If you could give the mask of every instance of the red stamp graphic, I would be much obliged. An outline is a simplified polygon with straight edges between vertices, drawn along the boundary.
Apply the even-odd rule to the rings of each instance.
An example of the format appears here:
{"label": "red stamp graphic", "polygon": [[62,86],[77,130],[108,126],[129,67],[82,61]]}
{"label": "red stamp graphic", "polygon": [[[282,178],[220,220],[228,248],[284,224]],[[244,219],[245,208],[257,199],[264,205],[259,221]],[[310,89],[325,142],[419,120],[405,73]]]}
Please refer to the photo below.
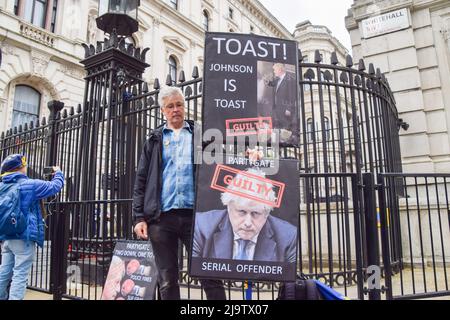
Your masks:
{"label": "red stamp graphic", "polygon": [[[285,184],[280,182],[264,178],[260,176],[223,165],[217,165],[211,184],[211,188],[217,190],[224,192],[228,192],[233,194],[278,208],[281,206],[282,199],[285,187]],[[272,197],[269,196],[272,190],[276,196]]]}
{"label": "red stamp graphic", "polygon": [[230,119],[226,120],[226,128],[227,136],[253,135],[262,134],[270,134],[272,130],[272,117],[258,117],[256,118],[250,118]]}

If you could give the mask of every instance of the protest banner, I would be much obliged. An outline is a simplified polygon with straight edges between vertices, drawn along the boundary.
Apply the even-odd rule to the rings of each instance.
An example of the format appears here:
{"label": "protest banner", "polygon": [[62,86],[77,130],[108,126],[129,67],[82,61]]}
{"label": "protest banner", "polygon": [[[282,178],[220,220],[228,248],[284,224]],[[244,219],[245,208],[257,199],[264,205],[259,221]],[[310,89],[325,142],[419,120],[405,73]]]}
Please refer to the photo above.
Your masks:
{"label": "protest banner", "polygon": [[157,281],[157,269],[155,264],[153,252],[150,242],[124,241],[118,241],[115,247],[109,270],[102,293],[101,300],[153,300]]}
{"label": "protest banner", "polygon": [[203,97],[203,130],[214,129],[219,129],[224,137],[278,134],[280,145],[290,145],[298,146],[299,142],[298,82],[298,49],[295,41],[246,34],[224,33],[207,33],[205,43],[204,86]]}
{"label": "protest banner", "polygon": [[[299,199],[299,181],[298,174],[298,160],[280,160],[278,173],[268,174],[268,168],[251,162],[235,159],[224,164],[212,165],[200,165],[198,177],[195,216],[190,275],[198,277],[226,279],[280,281],[294,281],[296,273]],[[271,164],[259,161],[258,164]]]}

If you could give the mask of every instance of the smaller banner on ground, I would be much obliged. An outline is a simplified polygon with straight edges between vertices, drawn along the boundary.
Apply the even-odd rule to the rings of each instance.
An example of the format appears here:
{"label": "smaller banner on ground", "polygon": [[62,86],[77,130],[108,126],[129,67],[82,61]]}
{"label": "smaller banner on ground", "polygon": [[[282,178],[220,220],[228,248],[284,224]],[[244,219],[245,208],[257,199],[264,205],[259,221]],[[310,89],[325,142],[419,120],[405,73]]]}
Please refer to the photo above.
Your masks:
{"label": "smaller banner on ground", "polygon": [[115,247],[108,274],[102,294],[101,300],[153,300],[154,298],[157,281],[157,269],[155,264],[153,251],[150,242],[124,241],[118,241]]}
{"label": "smaller banner on ground", "polygon": [[299,191],[298,160],[280,160],[278,173],[270,175],[268,168],[257,166],[235,164],[247,162],[237,160],[230,163],[215,165],[201,165],[197,179],[197,194],[190,274],[195,277],[244,280],[295,281],[296,272],[299,207]]}

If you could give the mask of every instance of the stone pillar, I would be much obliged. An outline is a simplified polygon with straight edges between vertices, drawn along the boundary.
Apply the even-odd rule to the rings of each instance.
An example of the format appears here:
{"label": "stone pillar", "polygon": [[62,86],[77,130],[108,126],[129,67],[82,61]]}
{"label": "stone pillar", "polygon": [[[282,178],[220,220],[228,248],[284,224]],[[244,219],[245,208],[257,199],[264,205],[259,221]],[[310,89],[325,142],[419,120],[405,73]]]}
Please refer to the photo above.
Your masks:
{"label": "stone pillar", "polygon": [[[362,57],[367,64],[372,63],[382,71],[388,79],[396,100],[400,118],[407,122],[410,126],[408,131],[400,130],[400,139],[403,162],[403,171],[408,172],[450,172],[450,141],[448,129],[450,125],[450,116],[446,113],[450,112],[450,100],[445,104],[444,95],[444,85],[441,79],[445,79],[445,75],[442,70],[443,61],[438,60],[439,53],[434,26],[432,21],[433,13],[431,7],[433,1],[427,6],[415,5],[412,0],[399,0],[394,2],[386,0],[371,1],[355,0],[346,20],[346,25],[351,37],[354,61],[359,61]],[[381,27],[379,35],[364,37],[363,23],[365,19],[396,12],[401,9],[406,9],[408,24],[404,24],[401,19],[396,19],[390,27],[385,24]],[[449,1],[447,11],[450,6]]]}

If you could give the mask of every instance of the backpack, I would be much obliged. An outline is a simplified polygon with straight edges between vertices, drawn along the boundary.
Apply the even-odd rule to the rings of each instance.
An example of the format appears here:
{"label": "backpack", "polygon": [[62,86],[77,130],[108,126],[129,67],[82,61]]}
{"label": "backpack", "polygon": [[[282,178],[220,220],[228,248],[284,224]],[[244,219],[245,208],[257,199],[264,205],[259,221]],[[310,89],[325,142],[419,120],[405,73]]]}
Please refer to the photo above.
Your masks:
{"label": "backpack", "polygon": [[323,300],[323,297],[318,289],[315,281],[311,279],[307,279],[307,277],[302,274],[301,276],[297,275],[297,278],[295,282],[290,282],[282,283],[279,288],[277,300]]}
{"label": "backpack", "polygon": [[9,237],[17,235],[23,233],[26,229],[27,225],[26,216],[22,212],[20,208],[20,185],[19,181],[14,183],[0,183],[0,237]]}

